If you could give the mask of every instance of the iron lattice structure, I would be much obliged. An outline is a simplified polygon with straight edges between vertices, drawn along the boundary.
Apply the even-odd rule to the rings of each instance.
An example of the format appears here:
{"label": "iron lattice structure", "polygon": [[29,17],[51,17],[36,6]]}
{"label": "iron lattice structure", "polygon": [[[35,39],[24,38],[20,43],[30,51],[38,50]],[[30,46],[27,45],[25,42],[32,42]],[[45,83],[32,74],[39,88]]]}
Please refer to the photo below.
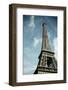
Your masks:
{"label": "iron lattice structure", "polygon": [[40,54],[38,58],[39,60],[37,67],[34,73],[34,74],[38,74],[49,73],[57,73],[57,60],[55,58],[54,54],[55,54],[51,49],[49,42],[48,34],[47,29],[47,25],[48,24],[44,23],[42,25],[42,46]]}

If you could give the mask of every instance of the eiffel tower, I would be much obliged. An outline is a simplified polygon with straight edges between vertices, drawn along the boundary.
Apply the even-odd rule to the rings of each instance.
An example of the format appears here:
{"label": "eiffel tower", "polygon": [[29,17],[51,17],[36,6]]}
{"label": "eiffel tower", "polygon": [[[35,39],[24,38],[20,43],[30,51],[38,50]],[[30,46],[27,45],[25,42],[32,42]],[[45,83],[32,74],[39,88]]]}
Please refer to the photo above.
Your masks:
{"label": "eiffel tower", "polygon": [[57,73],[57,62],[54,55],[55,54],[51,49],[50,44],[49,46],[49,41],[47,29],[47,25],[48,24],[44,23],[42,25],[42,45],[41,52],[38,58],[39,60],[37,67],[34,73],[34,74],[38,74],[51,73]]}

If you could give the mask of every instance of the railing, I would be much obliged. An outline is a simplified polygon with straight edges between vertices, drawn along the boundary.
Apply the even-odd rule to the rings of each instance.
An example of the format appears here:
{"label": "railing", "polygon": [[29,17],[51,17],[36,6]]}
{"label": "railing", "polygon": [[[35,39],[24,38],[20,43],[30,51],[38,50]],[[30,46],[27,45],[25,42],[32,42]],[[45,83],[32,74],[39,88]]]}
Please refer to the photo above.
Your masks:
{"label": "railing", "polygon": [[57,69],[48,67],[40,66],[38,66],[38,71],[45,72],[53,73],[57,73]]}

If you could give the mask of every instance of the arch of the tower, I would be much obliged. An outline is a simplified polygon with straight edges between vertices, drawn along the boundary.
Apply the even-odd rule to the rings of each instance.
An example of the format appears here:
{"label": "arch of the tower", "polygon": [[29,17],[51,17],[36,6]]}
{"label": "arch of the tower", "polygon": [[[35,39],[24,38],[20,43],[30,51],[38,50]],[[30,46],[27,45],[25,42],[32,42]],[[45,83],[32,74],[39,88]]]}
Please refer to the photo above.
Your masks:
{"label": "arch of the tower", "polygon": [[47,57],[47,65],[48,67],[52,67],[53,63],[53,61],[51,57]]}

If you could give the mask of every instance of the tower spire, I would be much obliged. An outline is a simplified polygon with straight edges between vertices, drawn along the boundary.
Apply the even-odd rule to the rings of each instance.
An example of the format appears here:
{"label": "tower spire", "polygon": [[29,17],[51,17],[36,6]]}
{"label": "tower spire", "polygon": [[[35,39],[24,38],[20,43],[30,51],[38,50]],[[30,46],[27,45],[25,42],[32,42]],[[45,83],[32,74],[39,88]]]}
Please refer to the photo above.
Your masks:
{"label": "tower spire", "polygon": [[50,52],[51,49],[49,43],[48,35],[47,30],[47,25],[48,24],[44,23],[42,25],[42,50],[49,50]]}

